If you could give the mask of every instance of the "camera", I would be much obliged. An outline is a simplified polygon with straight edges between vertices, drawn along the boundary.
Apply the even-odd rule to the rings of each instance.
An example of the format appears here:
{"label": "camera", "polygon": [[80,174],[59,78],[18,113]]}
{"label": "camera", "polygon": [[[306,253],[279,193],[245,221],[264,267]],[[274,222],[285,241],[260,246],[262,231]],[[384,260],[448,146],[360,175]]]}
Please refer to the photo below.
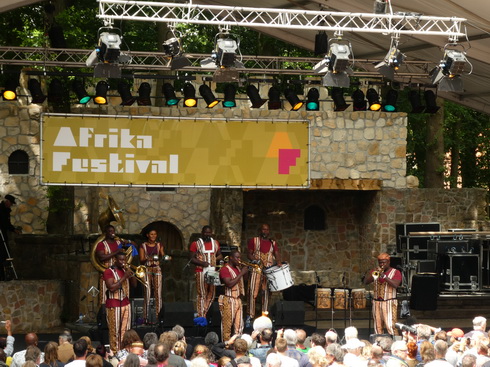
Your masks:
{"label": "camera", "polygon": [[402,331],[406,331],[414,334],[417,335],[417,329],[411,326],[399,323],[395,323],[395,327],[400,330]]}
{"label": "camera", "polygon": [[110,353],[110,346],[111,345],[108,344],[104,345],[106,353]]}

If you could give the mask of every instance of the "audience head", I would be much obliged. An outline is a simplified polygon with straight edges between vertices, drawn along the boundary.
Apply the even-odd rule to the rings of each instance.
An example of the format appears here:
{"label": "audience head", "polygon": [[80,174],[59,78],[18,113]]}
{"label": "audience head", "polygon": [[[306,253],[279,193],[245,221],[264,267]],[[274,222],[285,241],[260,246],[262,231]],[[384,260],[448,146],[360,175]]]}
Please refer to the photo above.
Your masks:
{"label": "audience head", "polygon": [[377,339],[377,344],[382,348],[385,353],[390,353],[392,350],[393,339],[392,338],[387,336],[384,336]]}
{"label": "audience head", "polygon": [[154,365],[158,364],[158,361],[156,359],[155,354],[155,350],[156,344],[151,344],[149,348],[148,347],[147,355],[148,365]]}
{"label": "audience head", "polygon": [[172,329],[172,331],[176,333],[178,338],[178,340],[180,340],[184,339],[185,335],[185,330],[182,326],[177,324]]}
{"label": "audience head", "polygon": [[132,343],[135,342],[140,342],[141,340],[138,334],[135,330],[131,329],[125,332],[122,339],[121,344],[121,349],[129,349]]}
{"label": "audience head", "polygon": [[284,353],[287,349],[287,342],[285,338],[277,338],[275,343],[275,347],[278,353]]}
{"label": "audience head", "polygon": [[281,367],[281,360],[279,355],[275,353],[269,353],[271,354],[267,355],[266,362],[266,367]]}
{"label": "audience head", "polygon": [[203,358],[207,361],[209,362],[213,362],[214,360],[214,355],[208,347],[200,344],[195,346],[191,359],[192,360],[198,357],[202,357]]}
{"label": "audience head", "polygon": [[413,360],[416,359],[418,348],[418,347],[416,343],[417,342],[411,341],[407,343],[408,357]]}
{"label": "audience head", "polygon": [[44,361],[48,364],[56,363],[58,359],[58,344],[55,342],[48,342],[45,347],[44,350]]}
{"label": "audience head", "polygon": [[324,360],[326,356],[326,352],[324,348],[320,346],[316,346],[314,347],[309,349],[307,353],[308,358],[310,362],[313,366],[325,365],[327,363]]}
{"label": "audience head", "polygon": [[434,343],[434,347],[435,353],[436,358],[444,358],[446,354],[448,347],[448,345],[446,341],[444,340],[438,340]]}
{"label": "audience head", "polygon": [[350,327],[345,328],[344,333],[345,340],[348,341],[349,339],[358,338],[358,332],[357,328],[353,326],[348,326]]}
{"label": "audience head", "polygon": [[215,332],[208,332],[205,337],[204,342],[206,346],[211,347],[215,345],[219,342],[219,338],[217,333]]}
{"label": "audience head", "polygon": [[224,356],[220,358],[217,363],[218,365],[218,367],[225,367],[231,360],[231,358],[226,356]]}
{"label": "audience head", "polygon": [[325,335],[326,343],[328,344],[337,343],[338,337],[337,333],[335,331],[331,330],[328,330]]}
{"label": "audience head", "polygon": [[88,367],[102,367],[103,365],[103,359],[100,355],[96,354],[91,354],[87,356],[85,366]]}
{"label": "audience head", "polygon": [[144,352],[144,346],[143,342],[139,341],[138,342],[134,342],[132,343],[130,348],[130,352],[139,356],[142,356]]}
{"label": "audience head", "polygon": [[380,360],[383,356],[383,350],[380,346],[376,345],[373,345],[371,348],[371,358],[376,360]]}
{"label": "audience head", "polygon": [[191,360],[191,367],[209,367],[207,360],[202,357],[197,357]]}
{"label": "audience head", "polygon": [[0,348],[0,361],[5,363],[7,358],[6,353],[5,353],[3,348]]}
{"label": "audience head", "polygon": [[260,336],[260,338],[263,342],[270,343],[272,340],[274,333],[272,329],[270,328],[265,328],[261,331]]}
{"label": "audience head", "polygon": [[179,356],[185,358],[185,357],[187,346],[185,342],[181,340],[180,340],[176,342],[173,349],[174,354]]}
{"label": "audience head", "polygon": [[297,336],[295,331],[291,329],[286,329],[284,332],[284,338],[286,341],[288,346],[296,346],[297,340]]}
{"label": "audience head", "polygon": [[297,340],[297,344],[299,344],[303,345],[304,344],[307,337],[305,330],[301,329],[297,329],[296,332]]}
{"label": "audience head", "polygon": [[39,362],[41,353],[40,349],[37,346],[31,345],[26,348],[25,359],[25,361],[31,361],[37,364],[39,364]]}
{"label": "audience head", "polygon": [[87,343],[87,353],[93,353],[93,349],[92,345],[91,340],[88,336],[83,336],[79,339],[84,339]]}
{"label": "audience head", "polygon": [[407,345],[405,341],[401,340],[400,341],[396,341],[392,343],[391,348],[391,354],[402,359],[405,360],[407,359],[408,351]]}
{"label": "audience head", "polygon": [[38,342],[38,338],[36,334],[34,333],[29,333],[25,335],[25,342],[26,346],[28,346],[32,345],[37,346]]}
{"label": "audience head", "polygon": [[176,332],[172,331],[168,331],[161,334],[159,340],[160,343],[165,343],[163,344],[167,345],[168,350],[172,350],[175,344],[178,340],[178,336]]}
{"label": "audience head", "polygon": [[473,329],[476,330],[481,331],[485,331],[486,327],[486,318],[481,316],[478,316],[473,319]]}
{"label": "audience head", "polygon": [[328,364],[330,364],[334,361],[338,362],[339,363],[343,363],[344,353],[340,345],[336,343],[332,343],[327,346],[326,351],[326,356],[328,361],[329,359],[330,363]]}
{"label": "audience head", "polygon": [[248,346],[247,341],[241,338],[237,338],[234,342],[234,350],[237,355],[244,355],[246,354],[248,350]]}
{"label": "audience head", "polygon": [[100,344],[95,348],[95,353],[103,358],[105,358],[107,353],[104,345]]}
{"label": "audience head", "polygon": [[420,344],[419,348],[421,357],[423,362],[427,363],[434,360],[435,358],[435,354],[434,347],[432,343],[428,341],[425,341]]}
{"label": "audience head", "polygon": [[431,330],[429,326],[425,325],[420,325],[416,328],[417,332],[417,336],[418,340],[429,340],[431,335]]}
{"label": "audience head", "polygon": [[80,339],[76,341],[73,345],[73,347],[74,353],[76,358],[81,358],[85,356],[87,352],[87,341],[84,339],[80,338]]}
{"label": "audience head", "polygon": [[152,332],[149,332],[144,335],[143,340],[144,347],[146,350],[149,349],[150,345],[158,343],[158,336],[156,333]]}
{"label": "audience head", "polygon": [[476,356],[475,356],[471,354],[466,354],[462,359],[462,367],[475,367],[476,365]]}
{"label": "audience head", "polygon": [[316,333],[312,333],[310,341],[312,346],[320,346],[324,348],[326,347],[327,343],[326,339],[323,335]]}
{"label": "audience head", "polygon": [[443,330],[437,332],[434,337],[434,340],[440,340],[447,341],[447,332]]}
{"label": "audience head", "polygon": [[358,339],[356,338],[352,338],[348,340],[346,344],[342,346],[342,348],[347,350],[350,353],[357,354],[355,355],[360,355],[361,353],[361,348],[362,348],[366,345]]}
{"label": "audience head", "polygon": [[169,355],[169,349],[167,349],[167,346],[163,343],[159,343],[155,345],[154,350],[154,355],[157,362],[157,364],[163,363],[164,362],[168,359]]}
{"label": "audience head", "polygon": [[138,356],[132,353],[129,353],[124,362],[123,367],[140,367],[140,360]]}

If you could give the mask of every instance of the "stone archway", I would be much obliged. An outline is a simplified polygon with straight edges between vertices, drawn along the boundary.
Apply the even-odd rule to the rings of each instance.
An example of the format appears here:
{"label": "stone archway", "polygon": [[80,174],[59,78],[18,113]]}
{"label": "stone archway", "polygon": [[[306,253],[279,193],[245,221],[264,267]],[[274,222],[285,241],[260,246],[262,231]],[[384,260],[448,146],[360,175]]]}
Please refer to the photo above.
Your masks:
{"label": "stone archway", "polygon": [[155,229],[158,234],[158,241],[162,243],[164,247],[165,252],[168,252],[172,250],[184,250],[184,242],[182,234],[178,228],[174,225],[168,222],[164,221],[156,221],[147,225],[142,229],[141,234],[146,238],[146,233],[151,229]]}

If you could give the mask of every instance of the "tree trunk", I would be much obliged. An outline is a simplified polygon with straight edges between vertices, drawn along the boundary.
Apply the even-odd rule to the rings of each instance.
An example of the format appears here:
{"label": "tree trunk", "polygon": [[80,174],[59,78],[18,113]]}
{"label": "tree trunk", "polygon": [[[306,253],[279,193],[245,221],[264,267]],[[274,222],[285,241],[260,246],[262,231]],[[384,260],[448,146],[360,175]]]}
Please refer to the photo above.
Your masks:
{"label": "tree trunk", "polygon": [[430,115],[427,121],[426,152],[426,160],[425,183],[426,188],[444,188],[444,145],[443,132],[444,104],[441,98],[437,98],[437,104],[441,107],[437,113]]}
{"label": "tree trunk", "polygon": [[49,191],[50,191],[49,202],[48,216],[46,224],[46,229],[48,234],[60,234],[69,235],[73,234],[74,218],[74,187],[70,186],[50,186]]}

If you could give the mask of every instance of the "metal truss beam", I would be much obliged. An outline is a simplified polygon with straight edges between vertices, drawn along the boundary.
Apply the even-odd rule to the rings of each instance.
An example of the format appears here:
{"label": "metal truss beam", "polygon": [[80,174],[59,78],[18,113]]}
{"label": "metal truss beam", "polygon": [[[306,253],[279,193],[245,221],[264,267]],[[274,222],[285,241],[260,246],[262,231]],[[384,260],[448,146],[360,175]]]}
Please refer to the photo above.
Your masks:
{"label": "metal truss beam", "polygon": [[332,31],[337,32],[354,32],[408,35],[434,35],[445,36],[454,41],[466,34],[461,30],[466,18],[425,16],[412,13],[380,14],[319,11],[264,8],[240,7],[206,5],[140,1],[111,0],[99,0],[99,12],[97,16],[110,24],[115,20],[128,20],[175,23],[186,23],[225,26],[232,26]]}
{"label": "metal truss beam", "polygon": [[[39,48],[25,47],[0,47],[0,65],[17,65],[37,68],[44,71],[50,71],[54,68],[73,68],[91,70],[85,63],[92,50]],[[322,77],[311,69],[322,59],[318,58],[259,56],[243,55],[241,60],[244,64],[245,68],[236,69],[241,73],[265,76],[270,75],[296,75]],[[133,72],[147,72],[170,71],[169,58],[164,53],[131,51],[126,53],[132,57],[131,63],[127,65],[121,65],[121,69]],[[432,63],[423,61],[407,61],[402,65],[403,71],[397,73],[397,77],[403,79],[428,77],[428,72]],[[207,54],[184,54],[191,62],[191,66],[180,69],[179,73],[189,72],[207,74],[211,73],[215,70],[200,68],[200,61],[210,56]],[[355,59],[356,70],[353,76],[371,76],[380,78],[380,74],[372,70],[376,60],[369,60]]]}

